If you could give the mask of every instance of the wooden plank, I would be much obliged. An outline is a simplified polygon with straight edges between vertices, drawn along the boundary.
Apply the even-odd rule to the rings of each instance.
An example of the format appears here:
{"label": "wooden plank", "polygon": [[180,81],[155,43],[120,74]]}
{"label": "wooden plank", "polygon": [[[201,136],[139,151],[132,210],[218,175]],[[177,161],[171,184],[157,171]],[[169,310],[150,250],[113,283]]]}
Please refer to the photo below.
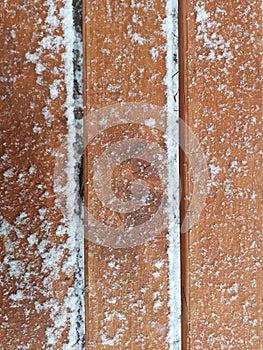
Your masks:
{"label": "wooden plank", "polygon": [[[209,0],[181,2],[180,16],[181,64],[181,115],[196,135],[206,156],[210,174],[206,204],[198,222],[186,234],[182,235],[183,263],[184,272],[183,277],[184,302],[183,313],[184,349],[262,349],[262,185],[262,71],[261,67],[262,53],[262,20],[261,1],[230,2]],[[191,165],[182,153],[181,164],[181,178],[183,182],[183,196],[190,196],[194,185],[192,180]],[[182,203],[182,218],[187,215],[188,201]],[[186,136],[181,134],[182,141]]]}
{"label": "wooden plank", "polygon": [[[0,189],[1,193],[0,266],[1,275],[0,284],[0,348],[4,350],[19,349],[77,349],[77,334],[74,319],[78,307],[73,290],[74,282],[74,237],[67,221],[65,189],[66,180],[71,181],[65,172],[67,161],[65,143],[67,139],[68,130],[66,114],[71,107],[65,77],[69,71],[65,73],[65,65],[68,61],[63,20],[67,21],[67,31],[70,31],[70,11],[65,13],[65,3],[61,1],[32,1],[2,1],[0,9],[1,25],[0,35],[1,49],[0,57],[1,67],[0,93],[1,97],[0,137],[1,141]],[[66,44],[71,44],[71,38]]]}
{"label": "wooden plank", "polygon": [[[166,105],[166,87],[163,82],[166,72],[166,40],[162,27],[166,14],[166,2],[162,0],[134,2],[125,1],[101,1],[93,0],[84,2],[84,65],[85,135],[85,205],[86,213],[85,222],[86,226],[85,231],[86,242],[85,246],[86,304],[86,349],[169,349],[167,337],[169,318],[168,295],[168,263],[167,248],[168,244],[164,222],[156,226],[158,234],[150,234],[150,240],[142,239],[138,236],[130,243],[127,238],[128,219],[126,215],[114,215],[101,204],[99,194],[96,198],[94,187],[97,181],[101,181],[105,186],[101,185],[100,196],[107,197],[106,185],[115,187],[116,195],[125,200],[131,195],[128,185],[125,189],[125,178],[120,177],[126,172],[126,181],[134,181],[131,175],[139,166],[136,160],[124,163],[119,160],[112,168],[115,173],[115,183],[107,184],[104,178],[107,168],[104,162],[98,163],[102,153],[123,139],[137,137],[138,141],[146,134],[155,143],[162,142],[159,136],[155,139],[147,127],[151,121],[151,117],[156,117],[156,106],[151,113],[147,107],[142,114],[142,104],[158,106],[157,110]],[[156,129],[160,131],[160,124],[167,118],[159,116],[157,111]],[[117,152],[126,152],[129,147],[137,148],[130,140],[128,145]],[[155,170],[150,173],[153,183],[158,184]],[[124,128],[120,125],[125,121],[131,123]],[[113,222],[118,234],[109,226]],[[95,218],[95,227],[90,223]],[[146,233],[141,228],[140,235]],[[109,216],[112,221],[107,223]]]}

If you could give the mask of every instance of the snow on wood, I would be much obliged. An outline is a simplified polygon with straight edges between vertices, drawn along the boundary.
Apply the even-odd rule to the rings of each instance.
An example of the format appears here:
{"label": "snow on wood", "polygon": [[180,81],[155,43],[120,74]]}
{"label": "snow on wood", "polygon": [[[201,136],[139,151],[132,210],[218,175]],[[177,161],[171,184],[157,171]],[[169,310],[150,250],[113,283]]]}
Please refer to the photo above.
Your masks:
{"label": "snow on wood", "polygon": [[[169,58],[166,62],[167,51],[167,38],[176,35],[176,20],[175,5],[172,0],[167,6],[166,1],[128,1],[116,2],[95,0],[85,2],[84,57],[84,68],[86,120],[84,133],[85,151],[85,177],[86,181],[85,198],[85,233],[86,241],[85,250],[86,260],[85,267],[87,295],[86,300],[86,346],[90,349],[118,348],[163,349],[177,349],[180,343],[180,305],[178,212],[179,206],[173,206],[169,215],[172,231],[169,239],[167,233],[168,229],[167,212],[162,209],[160,219],[157,217],[163,202],[158,199],[167,197],[167,152],[160,152],[165,147],[174,147],[174,139],[178,142],[177,133],[170,138],[177,125],[177,113],[173,111],[176,84],[172,85],[171,81],[176,69],[173,42],[169,47]],[[168,108],[170,121],[175,126],[169,130],[169,140],[165,146]],[[153,187],[160,193],[148,204]],[[172,184],[170,188],[178,198],[178,188]],[[176,166],[178,160],[170,157],[170,166]],[[167,86],[169,91],[169,105],[167,109]],[[172,275],[169,284],[169,271],[171,267]],[[167,64],[170,70],[167,75]],[[131,210],[130,202],[134,206]]]}
{"label": "snow on wood", "polygon": [[83,315],[81,303],[81,274],[78,260],[82,231],[75,211],[77,207],[76,156],[74,146],[76,136],[74,116],[73,85],[73,53],[74,33],[71,1],[48,1],[23,2],[23,3],[5,1],[1,9],[1,144],[1,191],[0,268],[1,272],[0,287],[1,306],[0,317],[1,326],[0,335],[1,349],[82,349],[83,330],[77,324],[83,322]]}
{"label": "snow on wood", "polygon": [[[181,37],[181,108],[185,121],[192,129],[198,138],[206,158],[210,174],[206,204],[199,220],[188,233],[182,235],[183,265],[183,323],[184,338],[183,345],[185,349],[262,349],[262,184],[262,71],[261,67],[262,55],[262,20],[261,1],[238,1],[230,2],[212,1],[190,1],[181,5],[180,29]],[[181,177],[183,185],[182,221],[187,213],[191,191],[193,185],[191,167],[186,157],[181,157]]]}

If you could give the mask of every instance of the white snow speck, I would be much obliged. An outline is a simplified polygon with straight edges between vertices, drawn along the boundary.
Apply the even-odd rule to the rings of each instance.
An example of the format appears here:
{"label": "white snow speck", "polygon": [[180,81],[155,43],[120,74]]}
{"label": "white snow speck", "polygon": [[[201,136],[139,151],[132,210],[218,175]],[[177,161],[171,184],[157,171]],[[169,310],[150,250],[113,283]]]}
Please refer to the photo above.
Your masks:
{"label": "white snow speck", "polygon": [[197,14],[196,17],[196,21],[199,22],[203,22],[208,20],[210,16],[209,13],[206,12],[203,6],[200,6],[196,5],[195,8]]}
{"label": "white snow speck", "polygon": [[145,125],[151,128],[154,128],[156,122],[154,118],[150,118],[144,121],[144,123]]}

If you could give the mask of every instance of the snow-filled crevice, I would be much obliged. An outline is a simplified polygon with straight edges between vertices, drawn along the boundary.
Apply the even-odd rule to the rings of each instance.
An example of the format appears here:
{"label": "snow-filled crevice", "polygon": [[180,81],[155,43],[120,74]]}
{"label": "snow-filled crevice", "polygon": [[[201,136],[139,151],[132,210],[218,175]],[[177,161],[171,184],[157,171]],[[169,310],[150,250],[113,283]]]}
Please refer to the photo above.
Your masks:
{"label": "snow-filled crevice", "polygon": [[82,77],[82,0],[65,0],[64,20],[62,20],[64,32],[65,48],[65,54],[64,58],[65,64],[65,79],[67,91],[66,113],[68,126],[67,145],[68,160],[67,171],[67,206],[69,229],[70,235],[75,240],[74,249],[71,256],[75,256],[74,277],[74,295],[73,299],[76,305],[72,314],[69,336],[69,343],[64,345],[63,349],[72,349],[81,350],[85,348],[85,338],[84,333],[85,327],[84,304],[84,236],[83,213],[83,205],[82,200],[79,195],[79,166],[83,151],[83,120]]}
{"label": "snow-filled crevice", "polygon": [[169,233],[168,237],[169,243],[168,253],[169,261],[169,303],[170,313],[168,339],[171,350],[177,350],[181,349],[181,308],[180,255],[180,225],[179,206],[180,202],[179,177],[179,115],[178,92],[179,87],[178,76],[178,4],[176,0],[167,0],[166,12],[167,16],[165,26],[167,41],[167,52],[166,57],[167,73],[166,77],[167,95],[167,127],[166,136],[168,152],[168,204],[169,226]]}
{"label": "snow-filled crevice", "polygon": [[79,218],[81,227],[77,242],[77,259],[75,280],[76,292],[79,304],[77,321],[78,343],[78,349],[81,350],[85,349],[85,316],[84,309],[85,311],[84,300],[84,241],[83,202],[80,196],[80,188],[82,185],[79,180],[81,178],[79,172],[82,171],[80,166],[83,153],[83,58],[82,60],[83,55],[82,24],[82,0],[73,0],[73,20],[75,33],[75,37],[73,53],[74,81],[74,89],[73,93],[74,101],[74,111],[76,127],[76,137],[75,148],[77,163],[75,169],[77,177],[76,180],[78,184],[78,207],[77,205],[78,212],[76,213]]}

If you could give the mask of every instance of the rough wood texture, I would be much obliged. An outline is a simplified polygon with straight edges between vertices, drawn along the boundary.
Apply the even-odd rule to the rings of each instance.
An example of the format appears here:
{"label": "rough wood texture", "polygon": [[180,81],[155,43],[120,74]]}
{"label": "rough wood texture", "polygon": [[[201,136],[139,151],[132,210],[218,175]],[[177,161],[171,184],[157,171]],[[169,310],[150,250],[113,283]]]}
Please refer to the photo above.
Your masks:
{"label": "rough wood texture", "polygon": [[[167,337],[168,327],[168,280],[167,241],[165,233],[160,230],[160,234],[145,244],[136,247],[116,248],[97,245],[87,239],[85,249],[86,261],[85,268],[87,293],[86,300],[86,349],[168,349]],[[85,1],[84,57],[85,103],[86,111],[85,140],[89,135],[89,130],[102,121],[95,117],[93,111],[122,102],[140,102],[164,106],[166,101],[163,80],[166,73],[165,64],[165,39],[162,32],[161,25],[165,15],[165,1],[142,1],[138,3],[127,1],[93,1]],[[91,202],[95,200],[90,193],[88,184],[86,184],[85,195],[85,207],[92,211]],[[88,154],[86,149],[85,167],[87,180],[89,176],[88,169],[94,158],[94,154]],[[125,189],[117,187],[117,195],[123,196],[128,195]],[[121,131],[116,128],[115,138],[121,138]],[[129,162],[122,165],[125,169],[130,166]]]}
{"label": "rough wood texture", "polygon": [[[65,184],[65,143],[67,132],[67,123],[65,115],[66,88],[63,55],[65,51],[61,19],[58,15],[64,4],[58,1],[54,4],[48,4],[44,1],[3,1],[0,9],[1,27],[0,34],[1,50],[0,54],[1,68],[0,88],[1,102],[0,135],[1,143],[0,188],[1,192],[0,267],[1,274],[0,285],[0,348],[4,350],[33,349],[60,349],[69,342],[69,335],[71,311],[76,305],[71,304],[70,292],[73,285],[73,269],[69,257],[71,247],[67,241],[67,230],[63,215],[65,206],[63,195],[56,192],[56,187]],[[54,184],[55,175],[60,176],[58,184]],[[60,160],[58,165],[57,159],[58,154]],[[67,308],[64,303],[67,298]]]}
{"label": "rough wood texture", "polygon": [[[261,67],[262,53],[262,28],[261,1],[234,1],[230,2],[209,0],[181,2],[180,16],[181,64],[181,115],[199,138],[203,150],[206,155],[210,174],[206,204],[199,221],[187,235],[183,235],[183,249],[184,329],[184,349],[262,349],[262,192],[262,71]],[[181,178],[183,182],[184,197],[189,195],[192,184],[191,167],[182,156]],[[187,211],[187,200],[182,206],[182,217]]]}

